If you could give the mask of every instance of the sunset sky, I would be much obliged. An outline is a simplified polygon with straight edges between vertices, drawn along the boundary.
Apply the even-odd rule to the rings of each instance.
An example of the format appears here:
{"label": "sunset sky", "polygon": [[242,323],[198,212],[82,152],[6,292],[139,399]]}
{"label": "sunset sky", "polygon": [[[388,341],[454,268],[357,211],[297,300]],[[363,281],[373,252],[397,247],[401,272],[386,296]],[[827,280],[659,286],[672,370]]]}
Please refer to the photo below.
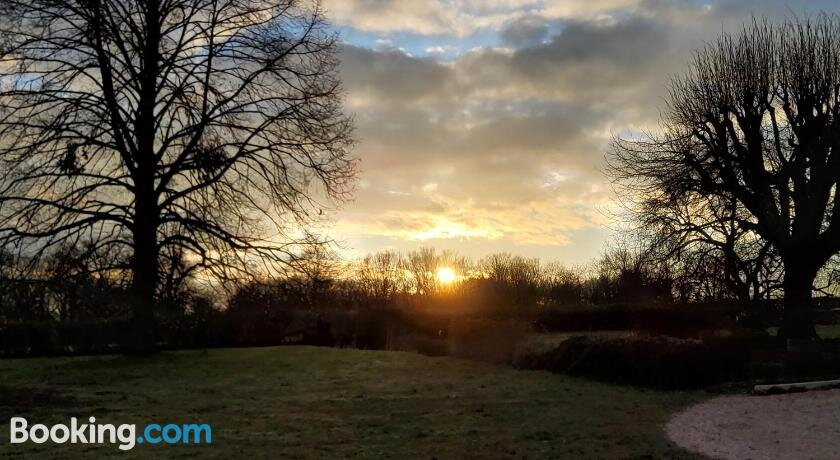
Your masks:
{"label": "sunset sky", "polygon": [[329,232],[344,242],[349,254],[358,255],[382,249],[410,250],[424,245],[454,250],[475,257],[500,250],[576,264],[597,256],[609,234],[611,190],[600,169],[609,136],[656,125],[669,75],[682,71],[691,51],[726,29],[732,30],[753,16],[810,15],[820,10],[840,11],[837,1],[547,0],[325,0],[328,16],[343,40],[341,71],[347,93],[346,110],[355,116],[361,172],[355,199],[335,215]]}

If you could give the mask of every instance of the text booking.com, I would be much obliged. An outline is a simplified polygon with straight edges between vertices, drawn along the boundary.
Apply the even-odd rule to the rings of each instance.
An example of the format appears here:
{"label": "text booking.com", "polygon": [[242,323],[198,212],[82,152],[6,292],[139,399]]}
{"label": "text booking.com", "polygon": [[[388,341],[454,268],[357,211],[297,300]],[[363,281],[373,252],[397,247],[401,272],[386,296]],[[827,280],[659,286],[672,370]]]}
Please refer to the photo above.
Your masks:
{"label": "text booking.com", "polygon": [[125,451],[133,449],[137,444],[212,444],[212,428],[207,424],[160,424],[154,423],[145,425],[139,435],[135,424],[120,424],[120,425],[97,423],[95,417],[90,417],[87,423],[81,422],[75,417],[70,418],[69,424],[56,424],[49,426],[42,424],[30,424],[25,417],[10,417],[10,439],[12,444],[31,442],[40,444],[48,441],[57,444],[118,444],[119,449]]}

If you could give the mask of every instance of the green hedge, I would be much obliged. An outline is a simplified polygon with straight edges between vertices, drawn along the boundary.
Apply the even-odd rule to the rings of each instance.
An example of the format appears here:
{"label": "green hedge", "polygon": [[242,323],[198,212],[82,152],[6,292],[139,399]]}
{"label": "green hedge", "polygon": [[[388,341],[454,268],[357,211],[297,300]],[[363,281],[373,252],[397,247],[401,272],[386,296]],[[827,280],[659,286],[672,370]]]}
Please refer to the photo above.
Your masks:
{"label": "green hedge", "polygon": [[611,382],[663,389],[677,389],[700,388],[731,379],[746,367],[748,356],[741,348],[712,347],[697,339],[683,339],[663,336],[647,337],[603,338],[584,336],[575,336],[567,339],[548,351],[531,352],[524,350],[516,355],[513,363],[517,368],[547,370],[577,376],[583,376]]}

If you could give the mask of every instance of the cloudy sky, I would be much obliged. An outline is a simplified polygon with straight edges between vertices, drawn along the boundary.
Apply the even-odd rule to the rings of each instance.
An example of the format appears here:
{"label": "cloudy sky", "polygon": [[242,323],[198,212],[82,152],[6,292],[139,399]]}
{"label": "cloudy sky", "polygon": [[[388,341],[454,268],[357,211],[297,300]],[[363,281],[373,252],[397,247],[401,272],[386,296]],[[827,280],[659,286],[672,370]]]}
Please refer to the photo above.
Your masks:
{"label": "cloudy sky", "polygon": [[576,264],[596,257],[610,234],[609,210],[612,190],[600,170],[609,137],[656,125],[670,75],[679,73],[693,50],[725,30],[734,30],[754,16],[808,15],[823,10],[840,12],[838,1],[678,0],[323,0],[330,19],[342,36],[342,75],[347,92],[346,109],[355,116],[361,172],[355,199],[336,214],[330,232],[343,241],[349,254],[358,255],[385,248],[403,250],[426,246],[455,250],[476,257],[500,250]]}

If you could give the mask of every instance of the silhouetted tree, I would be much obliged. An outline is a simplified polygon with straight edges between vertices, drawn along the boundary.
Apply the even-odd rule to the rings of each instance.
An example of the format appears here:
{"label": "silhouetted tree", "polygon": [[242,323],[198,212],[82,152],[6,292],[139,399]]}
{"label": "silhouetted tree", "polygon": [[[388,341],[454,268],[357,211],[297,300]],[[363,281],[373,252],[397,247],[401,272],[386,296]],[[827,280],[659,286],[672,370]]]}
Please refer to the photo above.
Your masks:
{"label": "silhouetted tree", "polygon": [[398,292],[403,291],[405,287],[405,277],[403,271],[403,260],[399,253],[392,251],[384,251],[368,255],[361,260],[356,270],[356,279],[370,299],[377,306],[382,306],[392,304]]}
{"label": "silhouetted tree", "polygon": [[178,260],[228,278],[256,268],[253,262],[280,263],[293,256],[291,224],[304,222],[320,213],[327,200],[345,197],[354,173],[354,162],[349,156],[351,121],[342,114],[340,86],[336,76],[335,37],[327,30],[319,5],[295,0],[0,0],[0,167],[4,175],[0,190],[0,245],[33,255],[80,236],[92,242],[95,251],[129,251],[137,347],[149,348],[153,342],[153,310],[163,254],[177,255]]}
{"label": "silhouetted tree", "polygon": [[661,263],[673,265],[675,281],[680,290],[677,294],[685,301],[739,300],[743,303],[768,297],[779,284],[780,262],[770,243],[754,232],[740,224],[751,217],[736,200],[723,200],[714,195],[704,196],[699,195],[672,197],[665,190],[649,188],[640,194],[623,194],[630,197],[629,216],[634,228],[653,250],[652,256],[659,259]]}
{"label": "silhouetted tree", "polygon": [[542,293],[546,305],[562,306],[565,305],[580,305],[584,300],[583,279],[580,269],[571,269],[556,262],[552,262],[542,266],[541,287]]}
{"label": "silhouetted tree", "polygon": [[617,140],[612,160],[618,179],[635,184],[638,191],[658,190],[677,200],[714,196],[725,202],[735,201],[747,214],[731,216],[743,231],[754,232],[773,246],[784,266],[785,315],[781,335],[792,338],[815,336],[811,308],[812,287],[818,271],[840,248],[840,200],[834,199],[840,178],[840,20],[834,16],[823,15],[811,20],[792,20],[781,24],[755,23],[734,34],[726,34],[696,54],[686,74],[673,80],[662,134]]}
{"label": "silhouetted tree", "polygon": [[436,271],[439,264],[439,258],[433,248],[421,248],[418,250],[412,251],[408,253],[404,264],[409,276],[409,280],[412,285],[412,291],[417,294],[424,295],[429,295],[434,293],[437,287]]}
{"label": "silhouetted tree", "polygon": [[539,259],[531,259],[512,255],[508,253],[501,253],[488,256],[481,263],[481,267],[489,280],[497,291],[497,295],[510,303],[509,307],[528,307],[535,306],[540,293],[540,289],[543,279],[543,274]]}
{"label": "silhouetted tree", "polygon": [[636,238],[626,241],[622,240],[605,250],[602,255],[595,263],[596,277],[590,281],[590,293],[593,303],[626,303],[647,305],[671,303],[673,299],[671,266],[662,263],[656,256],[655,251],[642,240]]}

